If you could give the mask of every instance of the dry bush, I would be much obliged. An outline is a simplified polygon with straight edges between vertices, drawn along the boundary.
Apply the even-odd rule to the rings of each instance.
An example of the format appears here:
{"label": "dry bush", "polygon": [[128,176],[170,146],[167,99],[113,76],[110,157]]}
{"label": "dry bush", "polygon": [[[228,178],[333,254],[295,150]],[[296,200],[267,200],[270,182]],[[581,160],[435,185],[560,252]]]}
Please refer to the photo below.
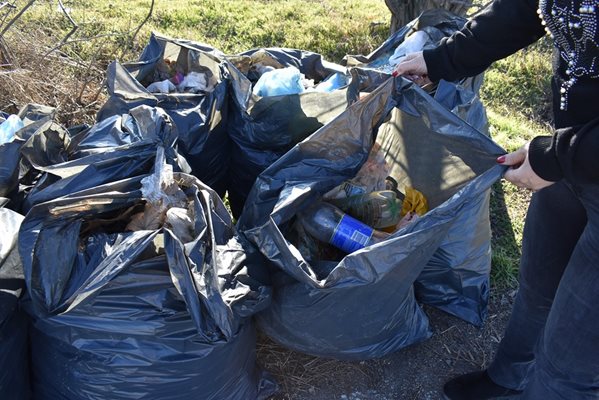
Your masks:
{"label": "dry bush", "polygon": [[50,37],[34,26],[19,26],[8,31],[4,37],[3,56],[3,66],[0,72],[0,110],[14,114],[19,108],[28,103],[37,103],[56,107],[58,120],[68,126],[85,122],[89,123],[93,122],[96,112],[107,97],[102,89],[104,76],[105,66],[93,60],[85,62],[68,57],[57,52],[47,55],[48,50],[56,45],[56,39]]}
{"label": "dry bush", "polygon": [[[63,0],[14,0],[10,2],[0,2],[0,111],[15,113],[25,104],[36,103],[55,107],[57,121],[67,126],[83,123],[93,123],[97,112],[106,99],[104,87],[105,73],[108,63],[116,58],[129,56],[137,50],[136,38],[140,30],[152,15],[154,4],[152,0],[145,18],[138,26],[108,31],[93,31],[93,24],[85,23],[82,27],[70,14],[70,9],[63,4]],[[37,17],[25,18],[39,4]]]}

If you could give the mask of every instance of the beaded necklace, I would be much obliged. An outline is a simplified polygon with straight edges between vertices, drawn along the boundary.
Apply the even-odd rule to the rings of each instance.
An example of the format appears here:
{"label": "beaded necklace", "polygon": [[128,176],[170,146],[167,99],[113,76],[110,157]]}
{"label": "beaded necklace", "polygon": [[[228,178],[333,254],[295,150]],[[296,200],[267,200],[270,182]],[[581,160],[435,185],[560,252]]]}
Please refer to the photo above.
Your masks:
{"label": "beaded necklace", "polygon": [[560,92],[560,110],[567,110],[569,89],[582,77],[588,77],[595,78],[599,77],[599,46],[597,41],[598,35],[598,20],[599,0],[584,0],[580,1],[554,0],[549,5],[547,0],[540,0],[537,12],[546,31],[552,38],[561,58],[567,65],[565,73],[568,77],[562,81]]}

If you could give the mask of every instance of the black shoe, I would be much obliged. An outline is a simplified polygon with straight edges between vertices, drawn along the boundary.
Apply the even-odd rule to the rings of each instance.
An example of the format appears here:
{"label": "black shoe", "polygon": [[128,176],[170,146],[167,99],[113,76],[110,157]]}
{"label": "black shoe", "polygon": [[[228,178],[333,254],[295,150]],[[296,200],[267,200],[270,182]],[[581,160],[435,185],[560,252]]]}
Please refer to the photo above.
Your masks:
{"label": "black shoe", "polygon": [[459,376],[447,382],[444,386],[443,391],[445,400],[481,400],[501,398],[507,396],[513,396],[522,393],[522,391],[506,388],[493,382],[485,370]]}

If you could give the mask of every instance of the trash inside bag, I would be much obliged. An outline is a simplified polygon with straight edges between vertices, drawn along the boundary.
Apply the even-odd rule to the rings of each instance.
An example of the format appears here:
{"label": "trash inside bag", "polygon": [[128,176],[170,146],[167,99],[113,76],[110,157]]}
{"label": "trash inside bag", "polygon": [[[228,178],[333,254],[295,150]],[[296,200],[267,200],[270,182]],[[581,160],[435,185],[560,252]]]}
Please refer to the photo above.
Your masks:
{"label": "trash inside bag", "polygon": [[[346,69],[339,65],[328,62],[319,54],[293,49],[269,48],[252,50],[235,56],[228,56],[231,88],[231,104],[228,123],[230,137],[233,141],[227,191],[233,215],[236,219],[241,215],[246,198],[257,176],[298,142],[300,142],[343,111],[352,100],[348,95],[347,85],[337,90],[322,93],[311,90],[305,90],[300,93],[277,96],[259,97],[252,95],[252,85],[264,77],[282,70],[293,71],[297,88],[308,80],[312,80],[317,84],[335,74],[346,75]],[[297,81],[297,72],[305,77],[301,82]]]}
{"label": "trash inside bag", "polygon": [[405,57],[408,54],[424,50],[426,43],[430,42],[430,38],[428,34],[424,31],[416,31],[411,34],[405,38],[403,42],[396,48],[393,54],[389,59],[389,64],[394,66],[400,63]]}
{"label": "trash inside bag", "polygon": [[[346,359],[361,359],[378,357],[427,338],[430,334],[426,317],[416,302],[413,285],[457,218],[477,202],[476,198],[501,176],[503,170],[494,160],[503,150],[489,139],[440,105],[422,90],[403,78],[387,80],[367,98],[353,104],[337,118],[294,147],[259,176],[250,193],[238,227],[272,263],[274,293],[271,307],[257,316],[260,328],[274,340],[294,350],[322,356]],[[301,215],[332,189],[355,177],[368,158],[376,138],[389,166],[388,173],[402,187],[417,187],[427,198],[432,209],[379,242],[348,253],[335,248],[320,247],[321,238],[314,241],[302,240],[300,247],[293,244],[297,239],[297,225]]]}
{"label": "trash inside bag", "polygon": [[302,93],[305,89],[302,83],[302,78],[299,70],[295,67],[290,67],[268,71],[261,75],[261,76],[252,89],[253,94],[263,97],[296,94]]}
{"label": "trash inside bag", "polygon": [[17,243],[19,228],[24,217],[14,211],[0,207],[0,344],[0,365],[4,366],[0,370],[0,398],[4,399],[27,400],[30,395],[29,384],[27,332],[27,319],[18,302],[25,289],[23,267],[18,252]]}
{"label": "trash inside bag", "polygon": [[[102,185],[35,205],[30,211],[22,224],[19,246],[23,258],[29,297],[24,304],[32,319],[33,394],[35,399],[84,398],[136,399],[141,397],[160,399],[264,399],[276,391],[276,384],[256,365],[254,328],[250,316],[268,306],[271,290],[258,283],[248,281],[244,274],[246,261],[239,246],[232,246],[234,231],[229,213],[217,194],[193,176],[174,172],[165,164],[164,149],[159,148],[153,173]],[[129,225],[136,215],[145,211],[148,205],[155,208],[159,216],[157,229],[133,230]]]}
{"label": "trash inside bag", "polygon": [[349,84],[348,75],[344,74],[338,72],[331,75],[316,85],[311,89],[317,92],[332,92],[341,88]]}
{"label": "trash inside bag", "polygon": [[225,193],[229,161],[231,151],[229,137],[226,126],[228,117],[228,73],[224,65],[224,55],[216,49],[201,43],[152,34],[138,61],[124,64],[112,63],[107,69],[107,82],[109,97],[98,113],[96,121],[101,122],[110,117],[125,114],[130,110],[140,105],[162,108],[173,121],[178,132],[177,146],[179,152],[187,161],[192,169],[192,173],[219,193],[222,197]]}

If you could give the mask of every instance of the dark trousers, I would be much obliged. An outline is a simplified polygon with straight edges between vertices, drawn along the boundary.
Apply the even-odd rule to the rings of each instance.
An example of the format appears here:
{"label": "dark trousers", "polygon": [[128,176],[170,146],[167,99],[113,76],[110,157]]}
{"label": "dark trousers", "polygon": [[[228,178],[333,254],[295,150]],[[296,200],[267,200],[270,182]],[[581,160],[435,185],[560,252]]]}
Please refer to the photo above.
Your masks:
{"label": "dark trousers", "polygon": [[494,360],[487,370],[494,382],[509,388],[525,390],[520,399],[533,400],[562,399],[566,400],[589,399],[599,399],[599,185],[569,185],[562,181],[533,194],[525,223],[520,270],[520,287],[506,332]]}

